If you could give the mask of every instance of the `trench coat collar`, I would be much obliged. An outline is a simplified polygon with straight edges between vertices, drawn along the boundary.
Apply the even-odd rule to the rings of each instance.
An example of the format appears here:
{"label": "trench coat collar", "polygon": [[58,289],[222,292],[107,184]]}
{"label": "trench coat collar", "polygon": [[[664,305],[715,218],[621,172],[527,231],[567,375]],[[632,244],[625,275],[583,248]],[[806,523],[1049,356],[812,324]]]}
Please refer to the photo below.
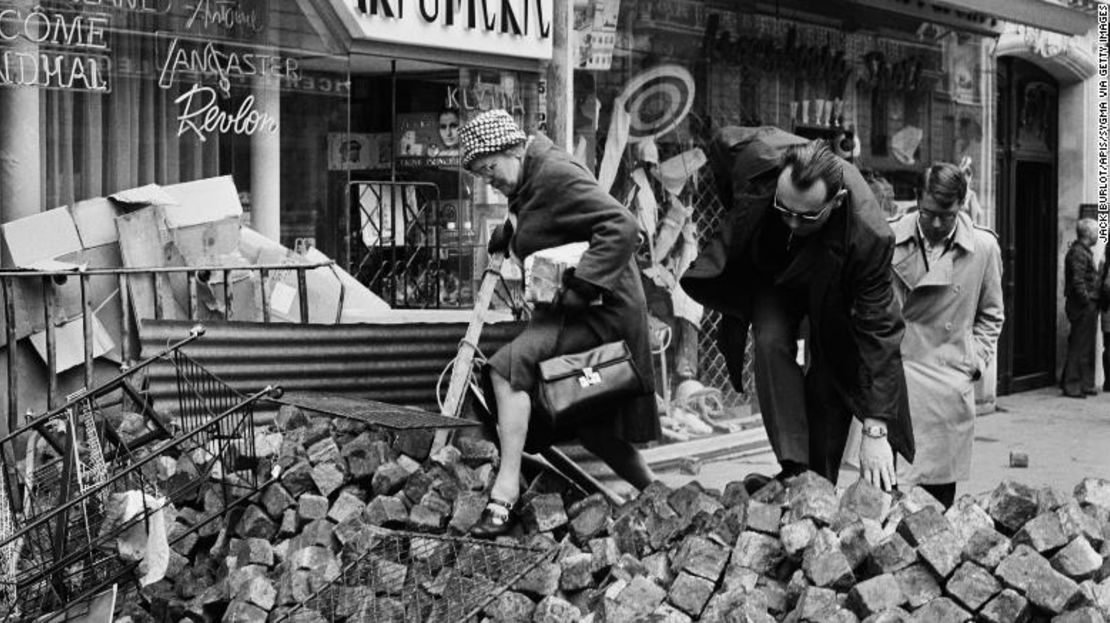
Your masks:
{"label": "trench coat collar", "polygon": [[953,249],[949,252],[945,253],[927,270],[923,259],[917,234],[917,212],[905,215],[890,224],[895,236],[894,256],[892,261],[895,274],[911,290],[919,287],[952,285],[954,277],[954,264],[957,256],[963,253],[974,253],[974,241],[973,224],[965,212],[958,212],[956,230],[952,241]]}

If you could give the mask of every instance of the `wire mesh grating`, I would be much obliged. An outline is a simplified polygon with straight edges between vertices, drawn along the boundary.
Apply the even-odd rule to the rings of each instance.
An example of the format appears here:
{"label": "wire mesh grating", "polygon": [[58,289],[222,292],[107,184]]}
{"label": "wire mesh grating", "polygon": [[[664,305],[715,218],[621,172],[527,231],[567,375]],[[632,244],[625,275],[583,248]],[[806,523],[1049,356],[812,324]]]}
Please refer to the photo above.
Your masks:
{"label": "wire mesh grating", "polygon": [[360,538],[344,553],[344,568],[321,574],[306,574],[302,577],[313,591],[280,621],[306,621],[391,623],[458,622],[473,620],[485,606],[555,552],[557,545],[526,545],[367,527]]}

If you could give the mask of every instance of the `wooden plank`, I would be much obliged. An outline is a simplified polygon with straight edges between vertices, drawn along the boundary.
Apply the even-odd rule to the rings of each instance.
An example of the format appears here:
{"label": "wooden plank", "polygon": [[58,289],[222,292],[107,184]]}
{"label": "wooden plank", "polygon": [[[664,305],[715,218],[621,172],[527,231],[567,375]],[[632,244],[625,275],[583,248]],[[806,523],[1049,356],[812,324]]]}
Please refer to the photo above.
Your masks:
{"label": "wooden plank", "polygon": [[[160,209],[156,206],[151,206],[117,217],[116,222],[120,237],[119,243],[124,267],[148,268],[170,266],[185,266],[184,261],[166,230]],[[149,275],[130,275],[128,281],[135,321],[157,317],[156,311],[159,307],[165,319],[187,319],[188,315],[184,306],[176,300],[174,286],[178,280],[185,289],[179,290],[184,297],[187,291],[184,274],[172,278],[164,274]]]}

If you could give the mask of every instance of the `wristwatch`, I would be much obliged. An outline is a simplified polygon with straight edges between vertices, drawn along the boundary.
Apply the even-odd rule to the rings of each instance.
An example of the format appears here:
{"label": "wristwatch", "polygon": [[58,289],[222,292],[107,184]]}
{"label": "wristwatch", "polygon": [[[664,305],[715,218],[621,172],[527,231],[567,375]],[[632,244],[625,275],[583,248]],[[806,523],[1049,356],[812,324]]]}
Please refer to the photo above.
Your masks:
{"label": "wristwatch", "polygon": [[876,439],[882,439],[887,437],[887,432],[886,428],[880,425],[872,425],[862,427],[862,432],[865,436]]}

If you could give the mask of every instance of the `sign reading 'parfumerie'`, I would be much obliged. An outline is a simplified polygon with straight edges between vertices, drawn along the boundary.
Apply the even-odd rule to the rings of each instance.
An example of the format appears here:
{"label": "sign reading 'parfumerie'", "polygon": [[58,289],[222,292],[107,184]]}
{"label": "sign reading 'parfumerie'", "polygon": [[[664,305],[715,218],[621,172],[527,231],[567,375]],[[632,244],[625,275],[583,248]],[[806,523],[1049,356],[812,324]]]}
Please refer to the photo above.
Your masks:
{"label": "sign reading 'parfumerie'", "polygon": [[493,54],[548,61],[552,54],[552,0],[330,0],[353,37],[357,39]]}

